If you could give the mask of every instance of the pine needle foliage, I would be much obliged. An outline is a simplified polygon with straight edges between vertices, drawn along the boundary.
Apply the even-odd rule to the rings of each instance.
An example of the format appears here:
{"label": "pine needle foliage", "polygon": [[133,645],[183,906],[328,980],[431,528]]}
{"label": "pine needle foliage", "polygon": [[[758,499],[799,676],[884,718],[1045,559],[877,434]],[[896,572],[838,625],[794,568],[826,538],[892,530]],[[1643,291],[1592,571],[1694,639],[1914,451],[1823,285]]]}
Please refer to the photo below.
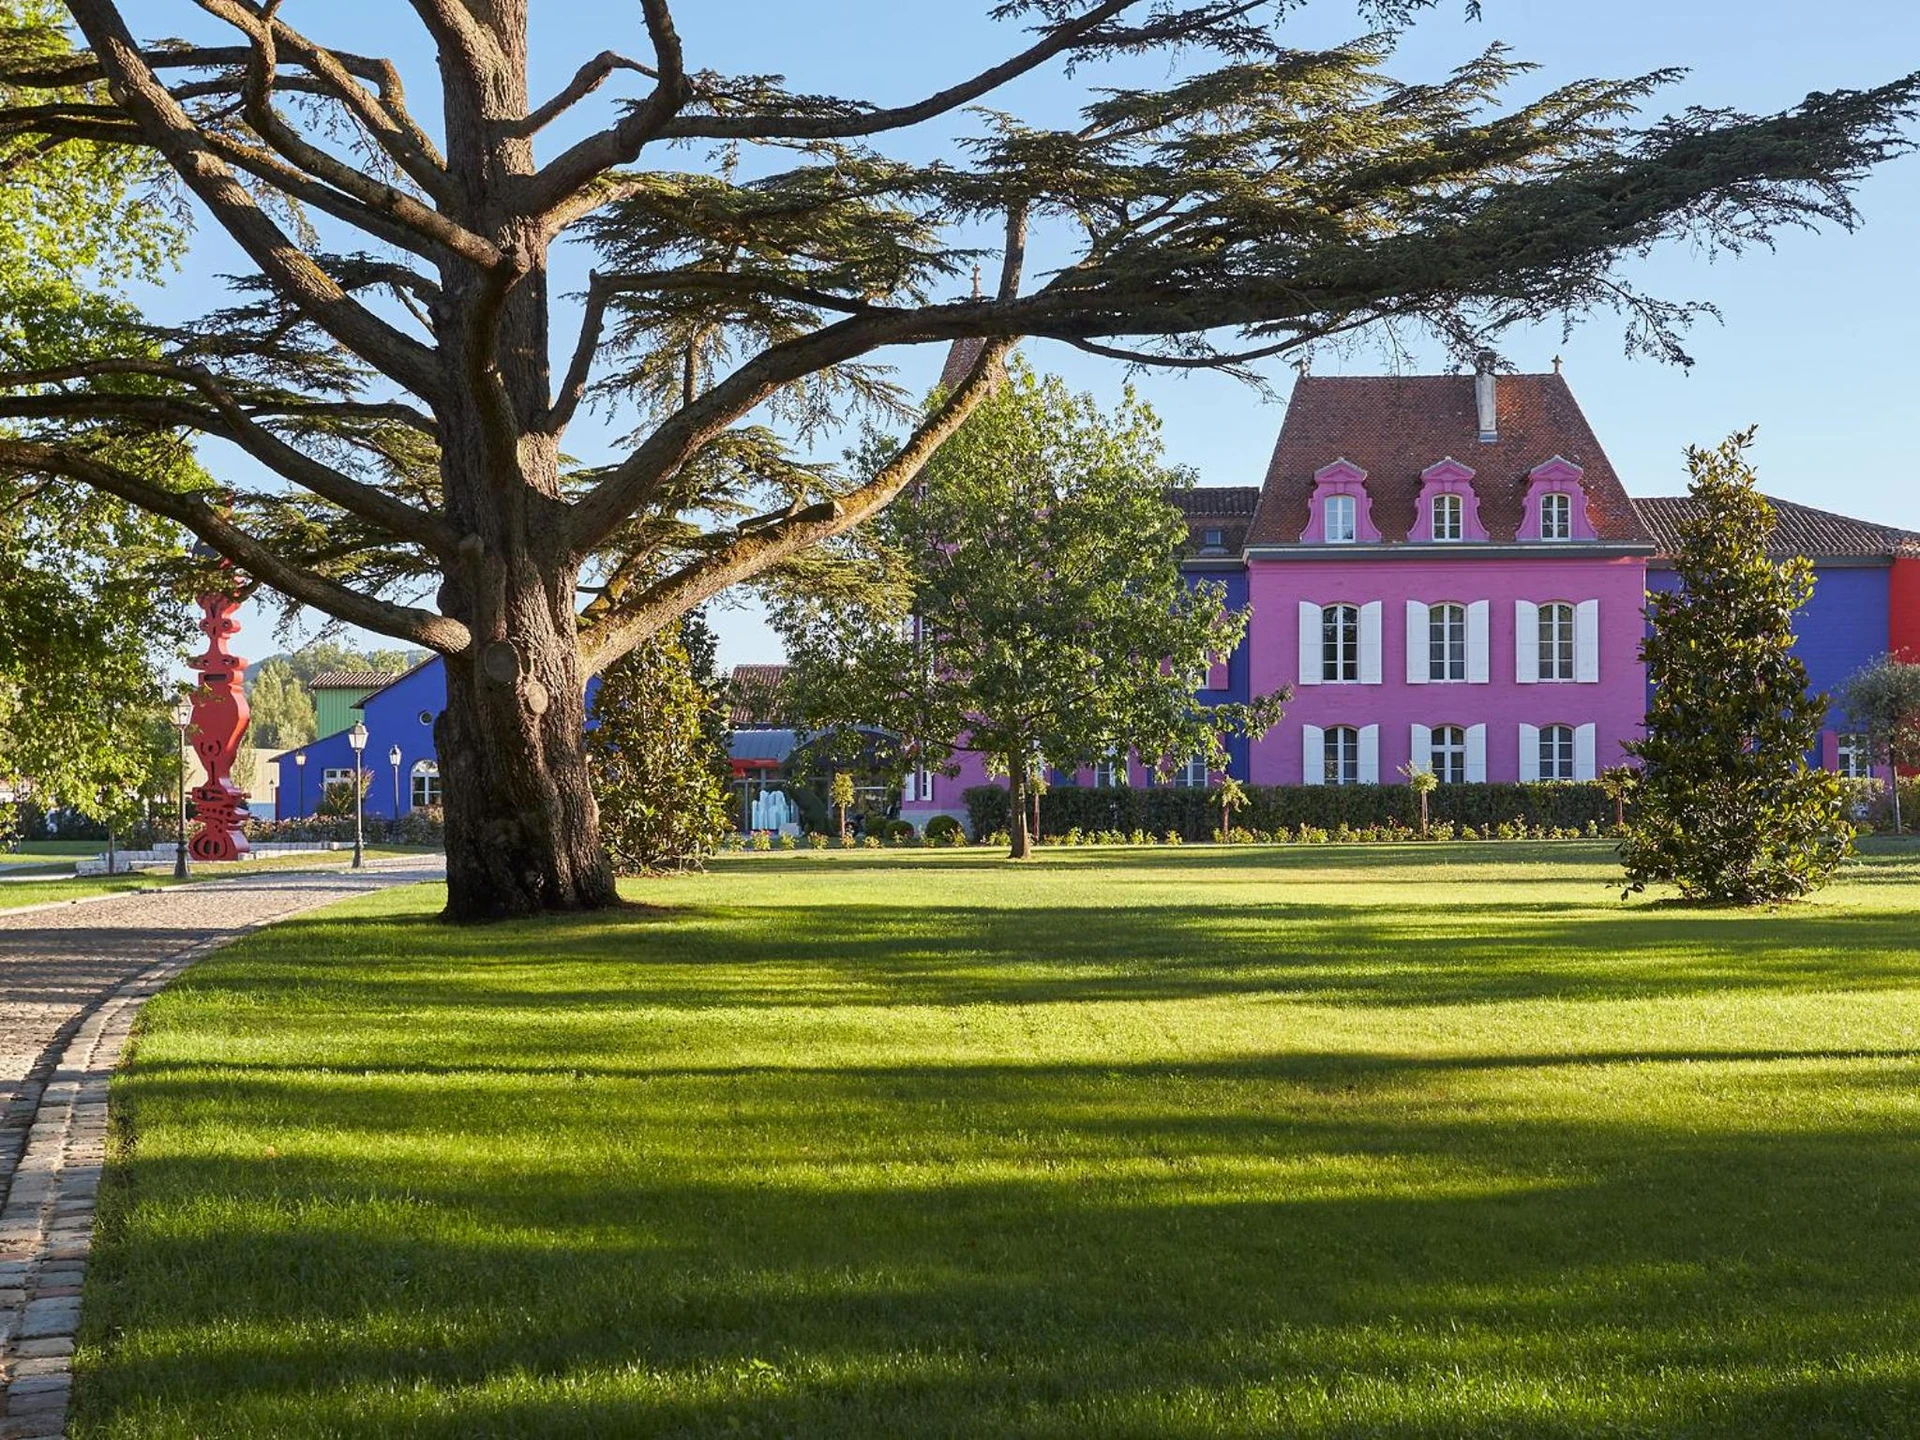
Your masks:
{"label": "pine needle foliage", "polygon": [[1802,556],[1775,563],[1766,552],[1775,519],[1746,458],[1751,429],[1710,450],[1688,450],[1693,506],[1673,562],[1679,588],[1649,596],[1650,634],[1642,648],[1653,693],[1643,739],[1625,747],[1642,763],[1635,808],[1621,847],[1630,893],[1658,883],[1674,884],[1686,898],[1721,904],[1761,905],[1796,899],[1826,884],[1851,852],[1854,832],[1844,813],[1845,786],[1838,776],[1809,765],[1827,709],[1826,696],[1809,694],[1806,666],[1794,655],[1793,619],[1814,591],[1813,566]]}

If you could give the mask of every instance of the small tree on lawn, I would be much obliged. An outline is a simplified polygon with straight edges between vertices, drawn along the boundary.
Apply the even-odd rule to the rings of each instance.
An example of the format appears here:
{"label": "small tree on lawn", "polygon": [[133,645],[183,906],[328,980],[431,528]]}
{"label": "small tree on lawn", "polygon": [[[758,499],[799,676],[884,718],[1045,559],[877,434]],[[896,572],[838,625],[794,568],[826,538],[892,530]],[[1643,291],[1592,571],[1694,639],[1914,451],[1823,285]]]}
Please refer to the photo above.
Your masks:
{"label": "small tree on lawn", "polygon": [[1889,767],[1893,816],[1896,834],[1903,831],[1898,779],[1898,768],[1920,766],[1920,665],[1885,656],[1842,682],[1840,704],[1850,723],[1864,736],[1875,762]]}
{"label": "small tree on lawn", "polygon": [[1638,772],[1631,766],[1620,765],[1603,768],[1597,778],[1602,790],[1614,803],[1616,832],[1624,832],[1626,823],[1625,812],[1626,804],[1638,782]]}
{"label": "small tree on lawn", "polygon": [[1417,797],[1419,813],[1419,831],[1423,838],[1428,835],[1430,818],[1429,797],[1438,784],[1438,778],[1426,764],[1417,765],[1410,763],[1400,768],[1401,772]]}
{"label": "small tree on lawn", "polygon": [[1247,795],[1242,785],[1230,774],[1223,778],[1219,791],[1222,816],[1221,837],[1224,842],[1229,837],[1232,827],[1232,815],[1235,810],[1244,807],[1247,802]]}
{"label": "small tree on lawn", "polygon": [[[718,684],[704,683],[683,635],[670,633],[643,643],[606,670],[594,699],[588,753],[603,837],[616,870],[624,874],[654,874],[696,868],[730,830],[729,773],[722,735]],[[697,647],[705,642],[704,626],[693,616],[681,628]]]}
{"label": "small tree on lawn", "polygon": [[1803,556],[1776,565],[1765,552],[1775,519],[1745,458],[1751,429],[1713,450],[1689,449],[1693,514],[1681,524],[1676,591],[1650,596],[1651,633],[1642,648],[1653,690],[1644,739],[1625,747],[1643,762],[1638,806],[1620,847],[1631,892],[1657,882],[1674,883],[1685,896],[1720,903],[1763,904],[1798,897],[1826,883],[1851,849],[1853,831],[1844,814],[1844,788],[1838,777],[1807,765],[1826,711],[1825,697],[1808,695],[1806,667],[1793,655],[1793,617],[1813,593],[1813,567]]}
{"label": "small tree on lawn", "polygon": [[856,802],[856,789],[852,775],[843,770],[834,772],[830,787],[830,801],[837,808],[840,836],[844,840],[848,833],[848,811]]}
{"label": "small tree on lawn", "polygon": [[1285,693],[1242,704],[1203,705],[1193,691],[1213,656],[1232,653],[1245,632],[1246,616],[1228,609],[1220,585],[1186,583],[1178,566],[1188,531],[1168,492],[1189,482],[1162,465],[1157,418],[1130,394],[1113,413],[1014,362],[1003,381],[925,467],[920,485],[877,518],[867,535],[886,573],[905,577],[895,590],[863,586],[838,602],[811,596],[776,614],[789,656],[785,693],[802,723],[817,732],[864,723],[901,735],[926,768],[952,770],[958,753],[974,752],[1009,783],[1012,857],[1031,853],[1029,805],[1035,756],[1066,772],[1131,754],[1167,770],[1200,755],[1213,767],[1224,764],[1223,733],[1261,734],[1277,718]]}

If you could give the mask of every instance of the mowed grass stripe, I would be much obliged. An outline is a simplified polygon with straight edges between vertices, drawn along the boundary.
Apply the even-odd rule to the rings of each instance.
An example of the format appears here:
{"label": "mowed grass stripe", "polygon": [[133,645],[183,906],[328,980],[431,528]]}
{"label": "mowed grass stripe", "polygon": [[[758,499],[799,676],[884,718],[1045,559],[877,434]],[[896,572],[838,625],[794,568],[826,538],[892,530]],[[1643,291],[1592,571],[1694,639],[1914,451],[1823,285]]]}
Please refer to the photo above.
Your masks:
{"label": "mowed grass stripe", "polygon": [[87,1299],[75,1435],[1906,1435],[1920,1416],[1919,860],[1889,850],[1812,903],[1770,916],[1618,902],[1604,846],[1402,848],[1055,852],[1022,869],[971,852],[738,857],[697,878],[631,887],[648,911],[468,932],[439,926],[434,891],[390,892],[262,933],[199,965],[148,1008],[133,1067],[115,1087],[119,1137]]}

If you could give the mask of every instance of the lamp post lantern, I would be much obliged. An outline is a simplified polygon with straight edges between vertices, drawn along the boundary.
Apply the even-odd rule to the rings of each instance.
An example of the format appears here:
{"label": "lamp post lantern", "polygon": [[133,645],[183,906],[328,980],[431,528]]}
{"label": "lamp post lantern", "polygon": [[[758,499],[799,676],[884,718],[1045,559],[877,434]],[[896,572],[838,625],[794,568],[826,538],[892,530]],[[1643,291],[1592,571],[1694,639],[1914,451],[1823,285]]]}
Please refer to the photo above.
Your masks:
{"label": "lamp post lantern", "polygon": [[362,765],[363,753],[368,737],[368,731],[363,722],[356,722],[349,732],[348,738],[354,757],[355,779],[355,840],[352,869],[364,868],[363,816],[363,778]]}
{"label": "lamp post lantern", "polygon": [[171,720],[178,733],[177,790],[177,824],[174,875],[177,880],[188,879],[186,785],[186,766],[187,734],[193,723],[193,706],[191,698],[183,693],[176,701],[171,710]]}
{"label": "lamp post lantern", "polygon": [[299,807],[296,818],[305,818],[306,813],[305,804],[304,773],[309,758],[303,749],[294,756],[298,778]]}
{"label": "lamp post lantern", "polygon": [[388,757],[392,768],[393,792],[393,807],[392,814],[393,820],[397,824],[401,815],[401,784],[400,767],[403,759],[400,745],[396,744],[391,747]]}

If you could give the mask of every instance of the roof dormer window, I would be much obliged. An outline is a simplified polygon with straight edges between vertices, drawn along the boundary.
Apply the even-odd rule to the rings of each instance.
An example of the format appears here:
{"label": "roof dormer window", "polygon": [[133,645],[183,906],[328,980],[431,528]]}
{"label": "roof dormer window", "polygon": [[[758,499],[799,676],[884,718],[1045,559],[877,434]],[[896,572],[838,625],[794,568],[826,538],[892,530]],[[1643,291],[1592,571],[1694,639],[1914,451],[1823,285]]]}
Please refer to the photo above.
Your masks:
{"label": "roof dormer window", "polygon": [[1324,536],[1328,543],[1354,543],[1356,536],[1356,509],[1354,496],[1334,493],[1324,500]]}
{"label": "roof dormer window", "polygon": [[1541,498],[1541,539],[1547,541],[1566,541],[1572,539],[1572,496],[1563,490],[1545,493]]}
{"label": "roof dormer window", "polygon": [[1209,549],[1217,549],[1224,548],[1224,530],[1217,529],[1206,529],[1203,533],[1203,545]]}
{"label": "roof dormer window", "polygon": [[1444,492],[1433,496],[1431,507],[1431,538],[1437,542],[1457,542],[1463,538],[1463,518],[1464,508],[1461,496],[1456,493]]}

